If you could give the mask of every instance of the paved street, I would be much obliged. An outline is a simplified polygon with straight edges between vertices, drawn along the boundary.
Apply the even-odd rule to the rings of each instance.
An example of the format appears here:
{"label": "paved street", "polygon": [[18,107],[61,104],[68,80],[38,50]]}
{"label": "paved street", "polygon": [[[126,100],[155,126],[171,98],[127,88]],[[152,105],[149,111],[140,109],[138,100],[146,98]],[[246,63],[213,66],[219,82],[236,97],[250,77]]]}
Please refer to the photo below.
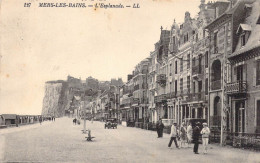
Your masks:
{"label": "paved street", "polygon": [[62,118],[60,119],[56,119],[56,122],[44,122],[42,125],[38,124],[16,128],[11,128],[0,130],[0,161],[21,161],[60,162],[237,162],[260,162],[260,154],[256,152],[242,150],[226,147],[220,147],[215,145],[211,145],[208,155],[203,155],[201,145],[199,151],[202,152],[198,155],[193,154],[192,148],[187,148],[177,149],[173,146],[172,150],[167,147],[169,139],[169,135],[164,135],[164,138],[158,139],[155,132],[134,128],[130,128],[122,126],[118,126],[118,129],[104,129],[104,123],[100,122],[94,122],[92,125],[88,120],[87,125],[87,129],[92,129],[92,136],[96,137],[94,142],[88,142],[84,140],[85,135],[80,132],[83,127],[83,124],[74,126],[71,119],[67,118]]}

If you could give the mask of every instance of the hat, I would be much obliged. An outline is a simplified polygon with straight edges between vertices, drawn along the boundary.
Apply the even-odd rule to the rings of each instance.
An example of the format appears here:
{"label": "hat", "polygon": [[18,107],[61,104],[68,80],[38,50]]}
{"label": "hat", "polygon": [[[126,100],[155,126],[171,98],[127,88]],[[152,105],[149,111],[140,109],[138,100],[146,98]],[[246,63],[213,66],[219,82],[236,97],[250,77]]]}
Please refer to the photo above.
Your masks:
{"label": "hat", "polygon": [[205,122],[201,125],[207,125],[207,123]]}
{"label": "hat", "polygon": [[200,122],[196,122],[196,125],[200,125]]}

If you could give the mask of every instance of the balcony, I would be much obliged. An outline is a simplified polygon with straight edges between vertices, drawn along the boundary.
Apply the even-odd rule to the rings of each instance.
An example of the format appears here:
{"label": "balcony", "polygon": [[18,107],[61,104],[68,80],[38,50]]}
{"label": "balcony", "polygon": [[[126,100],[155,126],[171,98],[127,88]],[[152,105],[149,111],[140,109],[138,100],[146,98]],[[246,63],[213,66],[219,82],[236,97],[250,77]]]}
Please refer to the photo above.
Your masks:
{"label": "balcony", "polygon": [[187,101],[188,102],[196,102],[203,101],[207,101],[205,94],[205,92],[199,92],[195,93],[192,93],[188,94]]}
{"label": "balcony", "polygon": [[216,90],[221,89],[221,80],[215,80],[217,81],[212,81],[211,84],[211,90]]}
{"label": "balcony", "polygon": [[247,82],[245,81],[235,81],[237,82],[227,83],[226,88],[226,93],[230,95],[241,94],[243,94],[247,92]]}
{"label": "balcony", "polygon": [[133,104],[139,104],[140,103],[140,99],[138,98],[134,98],[133,101],[132,105]]}
{"label": "balcony", "polygon": [[134,86],[134,91],[139,90],[139,85],[140,84]]}
{"label": "balcony", "polygon": [[166,84],[166,74],[160,74],[156,76],[158,77],[157,78],[156,82],[162,86],[165,86]]}
{"label": "balcony", "polygon": [[176,98],[176,96],[175,92],[171,92],[166,94],[166,99],[171,99]]}
{"label": "balcony", "polygon": [[203,65],[196,65],[198,66],[193,66],[192,69],[192,76],[195,77],[200,77],[200,76],[202,73],[202,69]]}
{"label": "balcony", "polygon": [[167,95],[166,94],[162,94],[162,95],[155,96],[154,101],[155,99],[155,103],[162,103],[167,102]]}

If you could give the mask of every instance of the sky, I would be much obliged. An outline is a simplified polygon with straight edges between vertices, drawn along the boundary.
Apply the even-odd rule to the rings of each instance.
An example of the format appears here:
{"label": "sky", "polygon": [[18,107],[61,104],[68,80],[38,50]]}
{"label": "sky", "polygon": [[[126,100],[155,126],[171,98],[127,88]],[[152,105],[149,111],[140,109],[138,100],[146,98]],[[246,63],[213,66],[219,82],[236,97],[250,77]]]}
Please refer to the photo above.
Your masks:
{"label": "sky", "polygon": [[[0,42],[1,48],[0,55],[0,114],[4,113],[25,114],[41,114],[42,104],[44,93],[44,85],[46,81],[55,80],[66,80],[68,75],[85,80],[89,75],[103,81],[121,77],[125,83],[128,74],[132,72],[135,66],[142,60],[150,56],[150,52],[154,50],[154,44],[159,40],[160,34],[160,27],[170,29],[175,18],[177,23],[182,23],[184,20],[184,15],[187,10],[191,13],[191,17],[195,17],[199,10],[200,0],[111,0],[107,0],[103,3],[119,4],[128,5],[128,4],[139,3],[140,9],[127,8],[121,9],[103,9],[99,8],[95,10],[91,8],[38,8],[39,2],[61,2],[60,0],[48,0],[44,1],[32,0],[2,0],[0,12]],[[80,3],[93,4],[96,0],[92,1],[88,0],[63,0],[62,2],[70,3],[75,2]],[[32,2],[31,7],[24,7],[24,2]]]}

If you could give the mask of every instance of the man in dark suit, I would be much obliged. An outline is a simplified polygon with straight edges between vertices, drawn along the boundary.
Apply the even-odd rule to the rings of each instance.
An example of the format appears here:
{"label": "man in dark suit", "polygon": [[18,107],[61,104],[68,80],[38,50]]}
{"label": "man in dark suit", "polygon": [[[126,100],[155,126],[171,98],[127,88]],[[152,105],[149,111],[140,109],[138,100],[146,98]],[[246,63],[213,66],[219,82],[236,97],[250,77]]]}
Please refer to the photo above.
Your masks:
{"label": "man in dark suit", "polygon": [[199,141],[200,132],[200,128],[199,125],[200,127],[200,122],[196,122],[196,125],[194,129],[193,130],[193,135],[194,147],[193,152],[196,154],[200,154],[198,153]]}

